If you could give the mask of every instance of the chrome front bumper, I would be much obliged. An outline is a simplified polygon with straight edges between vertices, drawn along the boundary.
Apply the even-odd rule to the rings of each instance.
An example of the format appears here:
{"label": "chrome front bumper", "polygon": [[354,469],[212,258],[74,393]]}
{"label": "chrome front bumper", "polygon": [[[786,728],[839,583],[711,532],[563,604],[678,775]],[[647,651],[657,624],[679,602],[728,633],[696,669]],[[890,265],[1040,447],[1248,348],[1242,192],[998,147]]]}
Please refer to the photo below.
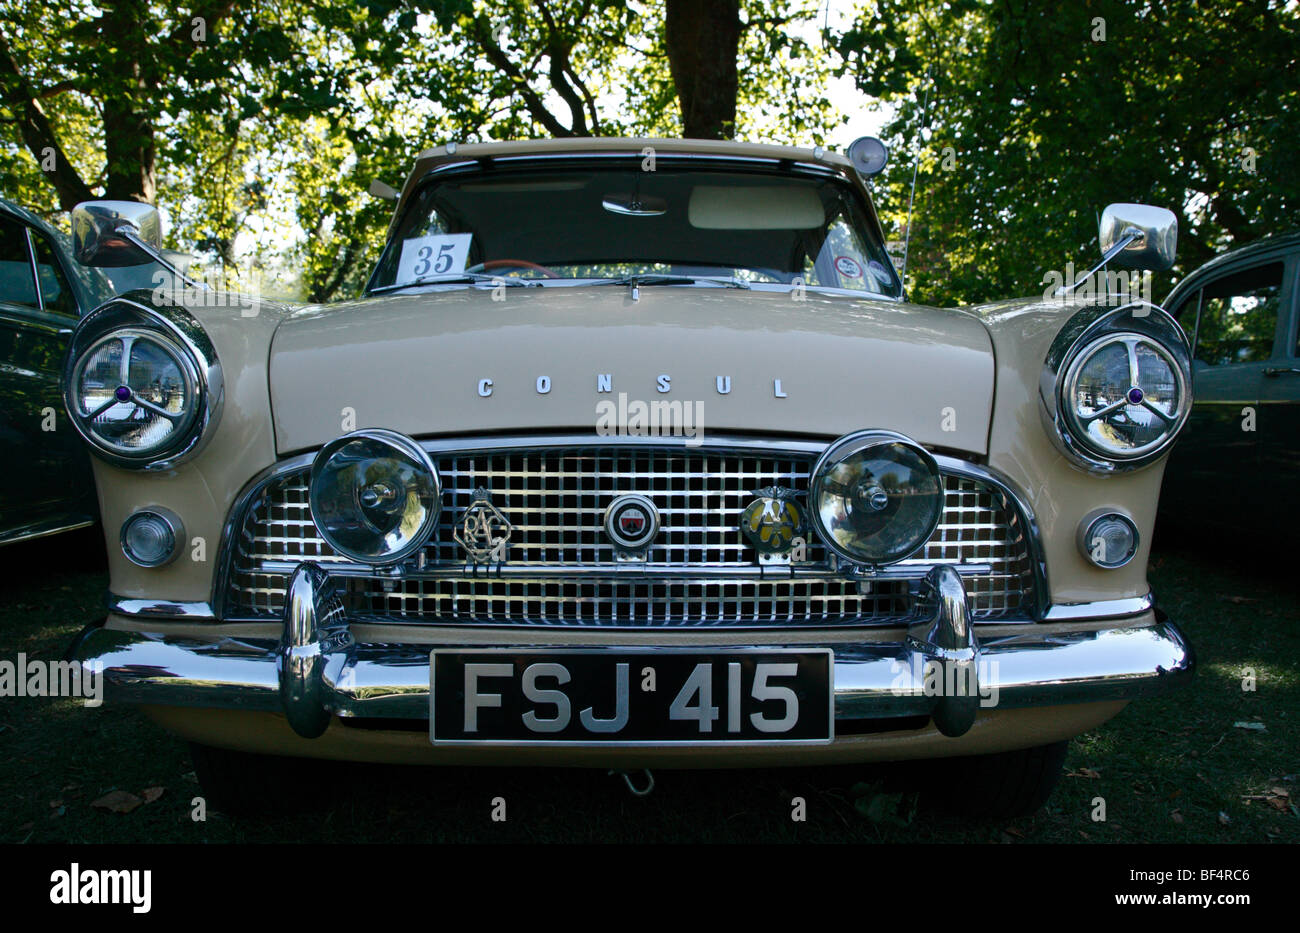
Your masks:
{"label": "chrome front bumper", "polygon": [[[940,564],[928,574],[923,589],[924,618],[909,626],[900,642],[834,642],[834,704],[836,720],[868,720],[929,715],[941,733],[957,737],[969,730],[981,708],[1005,709],[1131,699],[1160,693],[1182,683],[1194,669],[1193,652],[1177,628],[1159,616],[1066,632],[1025,624],[1014,634],[980,640],[969,622],[964,587],[956,570]],[[282,712],[296,733],[309,739],[323,734],[334,716],[385,719],[429,719],[429,644],[360,643],[327,574],[314,563],[303,563],[293,574],[287,595],[283,633],[279,640],[218,635],[200,637],[89,628],[73,644],[70,655],[90,671],[102,670],[110,702]],[[534,630],[519,647],[544,645]],[[789,643],[767,647],[802,647],[796,632]],[[614,653],[620,648],[604,637],[599,644]],[[742,647],[743,632],[725,646]]]}

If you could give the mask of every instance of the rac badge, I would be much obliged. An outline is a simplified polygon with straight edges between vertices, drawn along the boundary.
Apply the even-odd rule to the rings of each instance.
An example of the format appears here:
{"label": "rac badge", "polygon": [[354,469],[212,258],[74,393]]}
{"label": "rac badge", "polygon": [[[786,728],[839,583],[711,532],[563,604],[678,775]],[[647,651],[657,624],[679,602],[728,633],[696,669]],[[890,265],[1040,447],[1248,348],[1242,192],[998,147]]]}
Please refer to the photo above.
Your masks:
{"label": "rac badge", "polygon": [[800,508],[794,500],[795,491],[775,487],[766,487],[756,492],[757,497],[747,506],[741,517],[741,531],[760,556],[782,554],[790,550],[795,538],[802,530],[803,518]]}
{"label": "rac badge", "polygon": [[507,548],[513,528],[511,524],[492,502],[488,491],[481,487],[474,490],[470,506],[465,510],[459,527],[453,531],[453,537],[465,550],[475,564],[504,563]]}
{"label": "rac badge", "polygon": [[637,555],[643,553],[657,535],[659,528],[659,516],[655,504],[646,497],[638,495],[624,495],[616,498],[608,507],[604,516],[604,529],[607,536],[621,554]]}

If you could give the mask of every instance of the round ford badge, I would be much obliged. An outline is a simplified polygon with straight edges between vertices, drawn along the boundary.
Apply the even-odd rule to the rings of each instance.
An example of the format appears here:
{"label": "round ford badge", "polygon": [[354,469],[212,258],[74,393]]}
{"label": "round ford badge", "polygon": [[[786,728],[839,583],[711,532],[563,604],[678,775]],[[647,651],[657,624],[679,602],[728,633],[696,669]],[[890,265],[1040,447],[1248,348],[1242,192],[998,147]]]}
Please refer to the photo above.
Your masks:
{"label": "round ford badge", "polygon": [[659,531],[659,518],[657,510],[652,501],[641,495],[624,495],[615,499],[606,510],[604,518],[604,528],[607,535],[618,549],[632,551],[637,551],[648,547]]}

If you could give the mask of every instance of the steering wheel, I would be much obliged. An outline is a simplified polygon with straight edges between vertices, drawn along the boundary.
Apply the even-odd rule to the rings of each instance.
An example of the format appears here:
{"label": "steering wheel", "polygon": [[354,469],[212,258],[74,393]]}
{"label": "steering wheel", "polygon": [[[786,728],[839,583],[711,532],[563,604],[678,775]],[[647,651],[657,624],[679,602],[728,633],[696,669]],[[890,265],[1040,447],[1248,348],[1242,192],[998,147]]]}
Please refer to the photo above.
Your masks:
{"label": "steering wheel", "polygon": [[504,268],[524,268],[541,272],[546,278],[562,278],[559,274],[547,267],[527,260],[515,259],[494,259],[479,264],[482,270],[486,271]]}

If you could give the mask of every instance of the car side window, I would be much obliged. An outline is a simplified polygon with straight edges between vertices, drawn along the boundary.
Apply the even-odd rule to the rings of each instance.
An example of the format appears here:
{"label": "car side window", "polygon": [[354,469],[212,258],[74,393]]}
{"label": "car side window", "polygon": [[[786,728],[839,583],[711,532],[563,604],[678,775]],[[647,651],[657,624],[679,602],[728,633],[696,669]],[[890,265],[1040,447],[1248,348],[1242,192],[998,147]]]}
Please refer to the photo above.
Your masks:
{"label": "car side window", "polygon": [[78,311],[74,294],[55,254],[54,247],[45,236],[33,231],[31,236],[35,252],[40,291],[45,310],[54,311],[76,316]]}
{"label": "car side window", "polygon": [[1278,262],[1250,268],[1216,280],[1205,286],[1201,293],[1196,332],[1195,359],[1210,365],[1225,365],[1263,361],[1271,358],[1277,324],[1284,265]]}
{"label": "car side window", "polygon": [[33,275],[25,225],[5,217],[0,217],[0,301],[38,308],[39,304]]}

